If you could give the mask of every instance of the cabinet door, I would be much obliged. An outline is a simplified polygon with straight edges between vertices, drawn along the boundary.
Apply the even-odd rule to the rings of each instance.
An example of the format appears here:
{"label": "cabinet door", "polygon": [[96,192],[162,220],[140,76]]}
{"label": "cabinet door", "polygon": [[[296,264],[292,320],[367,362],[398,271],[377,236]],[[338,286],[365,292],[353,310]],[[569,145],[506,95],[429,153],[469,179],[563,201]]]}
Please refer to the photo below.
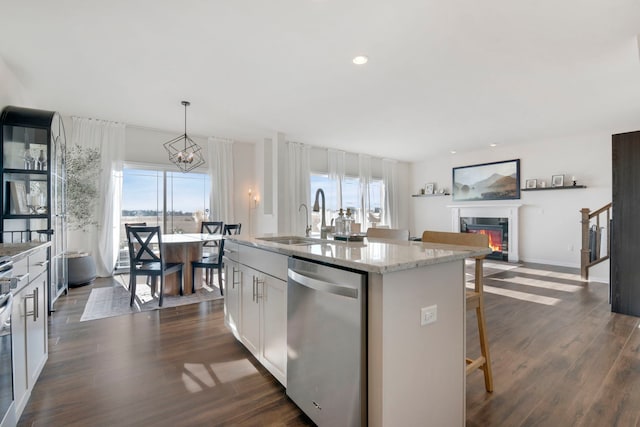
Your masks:
{"label": "cabinet door", "polygon": [[18,419],[26,404],[27,388],[27,380],[28,376],[27,371],[26,332],[25,314],[26,312],[26,301],[23,297],[28,289],[15,293],[14,298],[11,322],[12,336],[13,366],[14,399],[16,407],[16,412]]}
{"label": "cabinet door", "polygon": [[46,329],[47,309],[46,291],[47,289],[47,274],[43,273],[35,279],[29,286],[26,296],[28,299],[27,304],[28,310],[26,320],[27,352],[28,388],[32,390],[47,358],[47,333]]}
{"label": "cabinet door", "polygon": [[264,276],[261,279],[258,298],[260,299],[262,308],[261,313],[261,356],[263,365],[286,387],[287,343],[287,338],[286,334],[287,324],[287,300],[286,296],[287,282],[270,276]]}
{"label": "cabinet door", "polygon": [[241,274],[238,263],[225,258],[224,264],[225,276],[225,323],[232,332],[236,338],[239,338],[241,329],[239,313],[239,302],[241,278]]}
{"label": "cabinet door", "polygon": [[257,271],[244,266],[240,266],[241,276],[240,296],[241,340],[243,343],[255,356],[259,358],[260,320],[259,301],[257,297]]}

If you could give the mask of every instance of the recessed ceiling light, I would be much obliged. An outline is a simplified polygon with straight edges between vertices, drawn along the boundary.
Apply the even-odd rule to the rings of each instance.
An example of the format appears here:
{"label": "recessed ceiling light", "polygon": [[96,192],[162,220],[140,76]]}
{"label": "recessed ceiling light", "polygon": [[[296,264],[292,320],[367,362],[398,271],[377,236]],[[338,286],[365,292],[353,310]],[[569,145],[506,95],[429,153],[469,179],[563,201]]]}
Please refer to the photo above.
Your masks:
{"label": "recessed ceiling light", "polygon": [[456,154],[456,151],[455,150],[451,150],[450,153],[452,154]]}
{"label": "recessed ceiling light", "polygon": [[352,62],[357,65],[363,65],[367,63],[368,61],[368,57],[366,56],[360,55],[362,56],[357,56],[353,58]]}
{"label": "recessed ceiling light", "polygon": [[492,143],[491,142],[490,147],[495,147],[498,145],[496,143]]}

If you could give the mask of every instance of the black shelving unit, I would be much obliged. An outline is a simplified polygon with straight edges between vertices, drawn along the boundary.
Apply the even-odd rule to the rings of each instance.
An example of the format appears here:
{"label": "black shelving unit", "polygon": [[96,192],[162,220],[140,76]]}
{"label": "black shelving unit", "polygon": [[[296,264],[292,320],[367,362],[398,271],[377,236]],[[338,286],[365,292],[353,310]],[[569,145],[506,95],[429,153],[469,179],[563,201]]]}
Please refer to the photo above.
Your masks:
{"label": "black shelving unit", "polygon": [[556,190],[560,190],[579,189],[583,189],[588,188],[584,185],[570,185],[572,186],[552,187],[548,187],[526,188],[522,188],[521,191],[537,191]]}
{"label": "black shelving unit", "polygon": [[0,117],[1,130],[0,135],[0,150],[2,154],[0,197],[2,203],[0,211],[0,242],[7,243],[50,241],[48,270],[49,270],[48,304],[49,312],[53,311],[53,304],[60,295],[68,290],[67,277],[67,268],[64,256],[67,248],[66,229],[66,187],[65,150],[66,138],[62,119],[57,112],[9,106],[4,108]]}

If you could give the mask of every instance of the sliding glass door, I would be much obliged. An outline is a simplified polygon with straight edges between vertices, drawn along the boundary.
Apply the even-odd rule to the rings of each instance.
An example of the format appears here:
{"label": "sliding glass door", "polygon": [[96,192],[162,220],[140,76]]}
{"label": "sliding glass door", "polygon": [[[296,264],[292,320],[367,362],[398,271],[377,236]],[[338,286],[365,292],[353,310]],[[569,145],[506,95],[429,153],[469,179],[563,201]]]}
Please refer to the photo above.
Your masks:
{"label": "sliding glass door", "polygon": [[128,166],[123,169],[122,206],[120,230],[120,254],[118,267],[124,267],[128,262],[128,255],[126,243],[125,223],[145,223],[151,226],[161,226],[163,233],[200,233],[200,221],[208,220],[209,210],[210,180],[207,174],[201,173],[183,173],[179,171],[167,170],[158,167],[143,165]]}

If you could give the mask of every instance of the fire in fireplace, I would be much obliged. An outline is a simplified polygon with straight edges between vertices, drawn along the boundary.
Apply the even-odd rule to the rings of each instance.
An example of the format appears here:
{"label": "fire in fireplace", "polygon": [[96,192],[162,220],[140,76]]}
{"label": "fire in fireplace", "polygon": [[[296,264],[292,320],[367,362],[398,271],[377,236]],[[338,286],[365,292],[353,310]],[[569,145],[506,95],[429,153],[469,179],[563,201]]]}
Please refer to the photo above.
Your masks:
{"label": "fire in fireplace", "polygon": [[461,218],[461,232],[477,233],[487,235],[489,239],[489,245],[493,252],[487,256],[487,258],[508,261],[508,219],[504,218],[475,218]]}

